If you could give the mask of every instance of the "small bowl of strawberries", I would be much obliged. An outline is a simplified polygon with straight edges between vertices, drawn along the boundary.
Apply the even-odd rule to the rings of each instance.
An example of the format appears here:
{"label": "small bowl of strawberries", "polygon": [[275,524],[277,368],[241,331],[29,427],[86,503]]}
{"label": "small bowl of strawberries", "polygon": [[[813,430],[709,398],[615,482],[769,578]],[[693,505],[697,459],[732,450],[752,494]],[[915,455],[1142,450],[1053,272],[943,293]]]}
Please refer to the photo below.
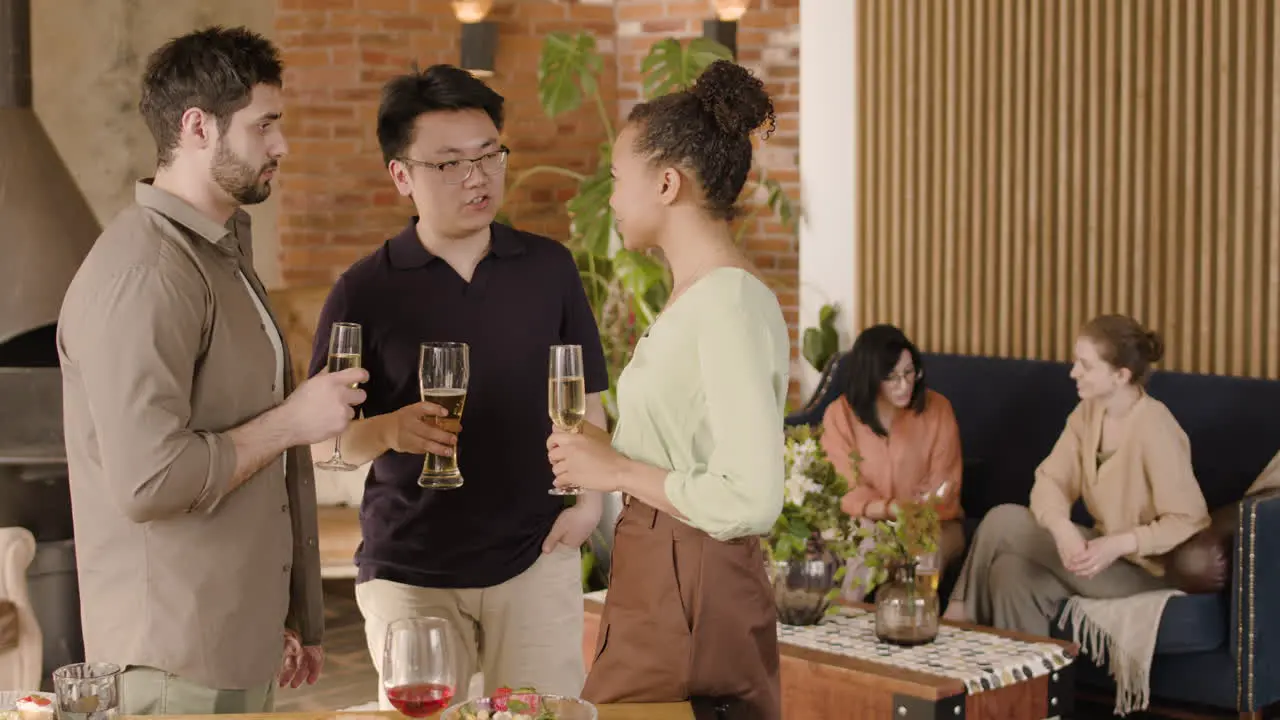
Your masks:
{"label": "small bowl of strawberries", "polygon": [[534,688],[524,687],[515,689],[502,687],[489,697],[477,698],[450,707],[442,715],[440,720],[598,720],[597,710],[593,704],[579,698],[539,693]]}

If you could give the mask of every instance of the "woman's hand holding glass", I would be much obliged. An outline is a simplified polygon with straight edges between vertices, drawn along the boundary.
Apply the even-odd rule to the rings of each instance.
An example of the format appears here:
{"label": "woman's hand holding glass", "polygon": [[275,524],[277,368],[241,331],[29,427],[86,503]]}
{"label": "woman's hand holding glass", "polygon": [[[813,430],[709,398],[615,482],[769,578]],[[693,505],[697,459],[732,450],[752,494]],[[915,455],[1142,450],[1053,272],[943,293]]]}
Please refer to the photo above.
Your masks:
{"label": "woman's hand holding glass", "polygon": [[548,439],[548,455],[555,477],[555,487],[573,487],[604,492],[612,492],[620,489],[620,479],[629,460],[613,449],[605,432],[576,432],[554,431]]}

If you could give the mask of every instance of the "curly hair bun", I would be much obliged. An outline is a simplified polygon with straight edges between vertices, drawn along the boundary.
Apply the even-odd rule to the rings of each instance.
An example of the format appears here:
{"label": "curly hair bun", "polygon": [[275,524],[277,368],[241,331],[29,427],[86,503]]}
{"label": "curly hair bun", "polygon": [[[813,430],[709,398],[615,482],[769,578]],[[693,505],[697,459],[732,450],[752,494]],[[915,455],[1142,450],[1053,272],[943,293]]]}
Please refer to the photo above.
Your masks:
{"label": "curly hair bun", "polygon": [[1158,363],[1163,357],[1165,349],[1163,340],[1159,333],[1154,331],[1146,331],[1144,335],[1146,360],[1151,363]]}
{"label": "curly hair bun", "polygon": [[745,68],[735,63],[723,60],[715,60],[698,78],[690,91],[699,101],[704,110],[715,118],[717,124],[727,134],[748,135],[772,120],[774,116],[773,104],[761,81]]}

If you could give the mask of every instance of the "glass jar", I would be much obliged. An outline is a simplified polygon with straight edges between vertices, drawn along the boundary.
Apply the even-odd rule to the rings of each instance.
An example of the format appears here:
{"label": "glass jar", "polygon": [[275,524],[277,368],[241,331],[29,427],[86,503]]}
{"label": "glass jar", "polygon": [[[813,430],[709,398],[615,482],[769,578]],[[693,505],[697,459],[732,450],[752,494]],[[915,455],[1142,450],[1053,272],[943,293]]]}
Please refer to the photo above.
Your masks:
{"label": "glass jar", "polygon": [[899,564],[891,568],[889,579],[877,589],[875,605],[875,631],[878,638],[884,642],[905,646],[919,645],[933,641],[937,637],[939,626],[939,599],[929,577],[918,575],[916,562]]}
{"label": "glass jar", "polygon": [[803,556],[773,563],[770,572],[778,618],[781,623],[796,626],[815,625],[823,619],[837,594],[832,591],[837,588],[836,573],[841,564],[832,552],[819,544],[813,544]]}

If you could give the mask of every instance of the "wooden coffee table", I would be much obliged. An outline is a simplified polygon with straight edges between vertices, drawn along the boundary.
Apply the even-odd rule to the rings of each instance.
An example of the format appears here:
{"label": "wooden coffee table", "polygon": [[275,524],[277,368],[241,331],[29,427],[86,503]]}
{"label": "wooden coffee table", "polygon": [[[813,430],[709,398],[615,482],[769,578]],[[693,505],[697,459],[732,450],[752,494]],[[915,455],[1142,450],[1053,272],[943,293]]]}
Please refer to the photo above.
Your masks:
{"label": "wooden coffee table", "polygon": [[[1071,643],[946,621],[937,642],[909,650],[875,643],[871,630],[871,605],[849,605],[841,615],[813,628],[780,627],[781,675],[784,719],[789,720],[826,720],[837,717],[852,720],[976,720],[1042,720],[1055,717],[1070,718],[1074,705],[1074,659],[1079,649]],[[603,607],[603,592],[586,596],[584,649],[589,663]]]}

